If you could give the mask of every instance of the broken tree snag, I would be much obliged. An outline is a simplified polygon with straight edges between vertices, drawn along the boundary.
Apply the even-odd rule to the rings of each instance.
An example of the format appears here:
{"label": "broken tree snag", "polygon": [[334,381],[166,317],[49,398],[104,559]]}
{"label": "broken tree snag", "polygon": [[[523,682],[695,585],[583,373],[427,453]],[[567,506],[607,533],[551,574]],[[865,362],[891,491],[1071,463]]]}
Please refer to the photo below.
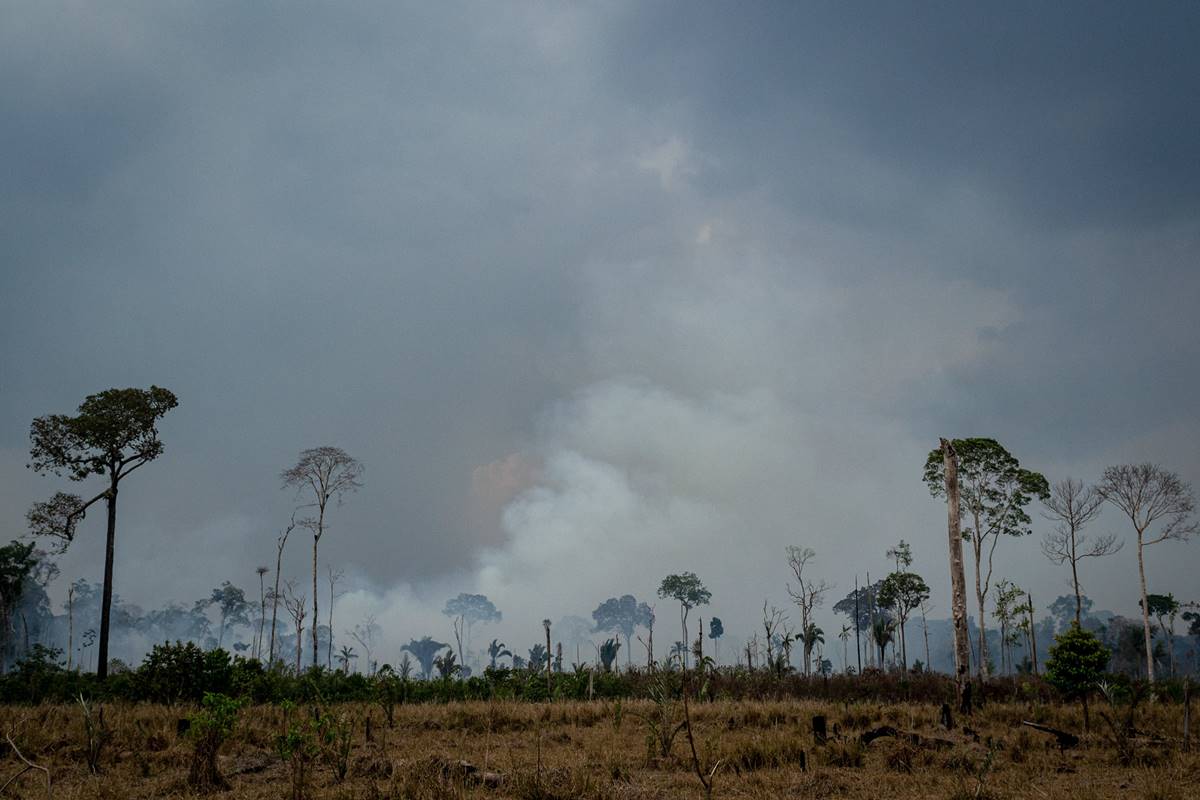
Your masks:
{"label": "broken tree snag", "polygon": [[812,728],[814,744],[819,746],[827,743],[827,732],[826,717],[823,715],[815,715],[812,719]]}
{"label": "broken tree snag", "polygon": [[1022,721],[1022,725],[1032,728],[1039,731],[1053,735],[1062,751],[1076,747],[1080,741],[1079,737],[1071,733],[1030,721]]}
{"label": "broken tree snag", "polygon": [[956,453],[950,440],[941,438],[948,517],[948,544],[952,591],[952,611],[955,642],[955,678],[959,712],[968,716],[971,712],[971,698],[969,681],[970,647],[967,619],[966,585],[962,549],[962,531],[960,521],[960,504]]}

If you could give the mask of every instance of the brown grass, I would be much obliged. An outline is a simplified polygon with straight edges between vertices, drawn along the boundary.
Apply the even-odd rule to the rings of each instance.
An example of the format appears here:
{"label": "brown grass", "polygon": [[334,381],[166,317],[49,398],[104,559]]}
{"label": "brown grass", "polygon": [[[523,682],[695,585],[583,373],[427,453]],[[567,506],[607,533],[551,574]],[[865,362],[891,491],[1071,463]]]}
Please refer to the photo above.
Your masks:
{"label": "brown grass", "polygon": [[[936,706],[865,703],[838,705],[799,701],[694,703],[691,711],[697,750],[706,772],[718,762],[713,797],[1004,799],[1011,798],[1186,800],[1200,795],[1200,754],[1180,752],[1182,712],[1178,706],[1148,705],[1137,713],[1137,762],[1124,768],[1106,732],[1095,726],[1077,750],[1060,753],[1049,736],[1018,726],[1024,718],[1081,733],[1081,714],[1074,708],[993,703],[965,722],[971,731],[939,729]],[[332,762],[319,758],[311,765],[308,798],[336,800],[514,798],[533,800],[703,797],[684,736],[679,736],[667,758],[647,736],[648,700],[621,703],[476,703],[397,707],[395,727],[389,729],[377,707],[345,705],[335,709],[354,719],[348,778],[339,784]],[[7,732],[27,758],[50,769],[55,800],[196,797],[187,782],[193,742],[177,733],[177,720],[189,711],[158,706],[106,704],[104,717],[113,735],[101,754],[99,775],[89,772],[83,714],[78,706],[0,707],[0,785],[24,766],[2,738]],[[291,767],[276,754],[275,739],[285,728],[284,712],[271,706],[243,709],[237,730],[221,749],[220,770],[232,788],[209,796],[242,800],[291,797]],[[888,737],[860,746],[858,734],[885,724],[926,737],[950,740],[953,745],[938,749]],[[4,797],[45,798],[44,777],[30,770],[8,787]],[[827,746],[813,746],[810,718],[819,713],[828,717],[831,737]],[[310,710],[301,708],[292,717],[306,719]]]}

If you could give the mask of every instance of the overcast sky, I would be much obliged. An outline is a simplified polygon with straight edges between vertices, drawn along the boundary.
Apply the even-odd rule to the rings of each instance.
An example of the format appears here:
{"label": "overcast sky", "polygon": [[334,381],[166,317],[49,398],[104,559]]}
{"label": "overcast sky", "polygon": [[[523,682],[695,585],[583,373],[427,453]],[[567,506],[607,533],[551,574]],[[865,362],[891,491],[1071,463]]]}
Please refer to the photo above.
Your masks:
{"label": "overcast sky", "polygon": [[[67,485],[25,470],[31,418],[73,410],[85,395],[113,386],[167,386],[181,401],[160,426],[167,452],[121,489],[116,591],[142,606],[199,598],[224,579],[251,587],[295,501],[277,477],[307,446],[338,445],[366,463],[365,487],[334,512],[321,557],[350,573],[342,627],[376,612],[390,650],[416,634],[451,635],[440,605],[457,591],[486,591],[506,615],[498,633],[534,641],[542,618],[588,614],[605,597],[629,592],[650,601],[663,574],[692,569],[707,581],[730,636],[745,635],[764,599],[785,604],[786,544],[811,545],[837,599],[867,570],[882,576],[889,545],[906,538],[946,614],[945,506],[927,495],[920,467],[939,436],[993,436],[1046,477],[1096,479],[1106,464],[1152,460],[1200,483],[1200,324],[1200,49],[1200,6],[1182,3],[825,4],[629,3],[35,3],[0,3],[0,536],[21,537],[28,505]],[[1035,536],[1000,543],[996,572],[1030,588],[1041,605],[1068,591],[1067,572],[1042,558]],[[1147,558],[1151,590],[1194,600],[1200,543],[1156,545]],[[1136,612],[1135,550],[1131,547],[1083,572],[1098,607]],[[65,579],[102,577],[103,519],[93,518],[61,562]],[[308,542],[298,538],[285,569],[303,578]],[[1128,525],[1110,511],[1094,527],[1132,538]]]}

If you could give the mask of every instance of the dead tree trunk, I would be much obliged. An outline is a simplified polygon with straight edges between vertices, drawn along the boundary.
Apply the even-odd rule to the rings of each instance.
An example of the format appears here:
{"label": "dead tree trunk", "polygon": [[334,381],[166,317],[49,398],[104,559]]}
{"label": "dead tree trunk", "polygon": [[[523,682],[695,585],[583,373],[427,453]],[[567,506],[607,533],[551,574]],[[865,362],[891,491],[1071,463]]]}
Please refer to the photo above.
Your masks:
{"label": "dead tree trunk", "polygon": [[952,588],[952,606],[955,640],[955,677],[957,697],[961,713],[970,714],[969,670],[970,654],[970,643],[967,621],[966,583],[963,562],[957,465],[957,456],[950,441],[944,438],[940,440],[943,454],[948,514],[948,538],[949,560]]}

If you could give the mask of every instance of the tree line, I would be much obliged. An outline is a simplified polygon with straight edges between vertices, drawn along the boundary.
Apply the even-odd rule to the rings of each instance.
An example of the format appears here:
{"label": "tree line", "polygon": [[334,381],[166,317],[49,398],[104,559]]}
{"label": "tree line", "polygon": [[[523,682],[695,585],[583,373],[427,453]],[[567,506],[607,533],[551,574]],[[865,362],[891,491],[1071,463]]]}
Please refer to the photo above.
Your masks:
{"label": "tree line", "polygon": [[[951,440],[930,452],[921,475],[931,495],[947,502],[957,670],[988,679],[996,669],[993,648],[997,648],[1002,673],[1014,670],[1012,648],[1023,642],[1027,657],[1020,667],[1037,672],[1038,625],[1032,596],[1009,579],[995,576],[994,559],[999,542],[1031,535],[1033,503],[1054,527],[1041,542],[1044,556],[1070,569],[1075,627],[1087,623],[1081,569],[1087,561],[1116,553],[1124,543],[1114,534],[1095,536],[1088,530],[1106,503],[1128,518],[1137,552],[1143,675],[1154,681],[1156,664],[1165,658],[1175,673],[1175,617],[1191,623],[1190,634],[1200,636],[1200,615],[1169,593],[1150,592],[1144,549],[1168,541],[1185,541],[1197,530],[1191,486],[1157,464],[1111,465],[1092,486],[1072,477],[1051,484],[1041,473],[1027,469],[995,439],[971,438]],[[108,674],[114,608],[123,609],[114,591],[117,497],[125,479],[164,453],[157,423],[179,403],[172,392],[154,385],[148,389],[110,389],[85,398],[75,415],[50,414],[32,422],[29,469],[79,483],[100,481],[99,491],[89,497],[60,491],[28,510],[29,535],[52,546],[50,553],[18,540],[0,550],[0,667],[7,667],[18,648],[30,650],[29,618],[47,617],[46,587],[58,574],[51,557],[69,547],[89,510],[102,504],[107,514],[104,576],[96,599],[93,585],[78,580],[68,588],[67,666],[94,644],[95,671],[101,680]],[[228,580],[190,608],[173,605],[139,619],[121,618],[126,625],[188,631],[187,637],[222,647],[229,629],[242,628],[251,638],[232,647],[268,665],[288,664],[299,675],[307,635],[310,667],[334,668],[334,609],[342,573],[326,566],[324,595],[329,601],[322,619],[319,549],[332,512],[363,485],[364,465],[339,448],[326,446],[303,450],[294,465],[280,472],[281,487],[296,493],[297,509],[277,535],[275,567],[257,566],[260,590],[256,603]],[[623,646],[627,668],[633,665],[633,638],[643,646],[646,666],[654,667],[655,607],[628,594],[601,601],[590,622],[574,616],[543,623],[547,639],[520,655],[495,638],[483,649],[471,649],[475,626],[499,621],[502,613],[483,595],[463,593],[448,601],[443,613],[450,619],[454,644],[426,635],[403,646],[426,675],[468,676],[482,663],[555,672],[592,659],[606,670],[616,667]],[[928,581],[912,570],[912,545],[902,540],[885,553],[894,568],[881,579],[860,584],[832,607],[849,620],[838,633],[844,671],[893,668],[903,672],[931,667]],[[793,628],[789,613],[764,601],[761,631],[747,632],[738,662],[782,672],[793,669],[793,649],[799,653],[802,674],[830,674],[824,632],[814,618],[833,586],[816,573],[816,550],[795,544],[784,552],[790,577],[784,586],[799,619]],[[658,589],[658,598],[678,603],[680,636],[661,648],[660,661],[703,664],[706,637],[719,660],[725,624],[716,616],[689,628],[691,613],[709,604],[713,595],[694,572],[666,575]],[[374,673],[382,630],[370,616],[349,630],[335,660],[346,673],[363,661],[366,673]],[[311,594],[281,574],[284,551],[297,530],[312,536]],[[965,581],[954,580],[964,546],[971,559],[976,614],[968,620]],[[926,658],[910,660],[908,627],[919,612]],[[76,605],[81,613],[98,605],[99,627],[75,632]],[[1122,631],[1110,649],[1114,662],[1131,637]],[[207,623],[210,609],[219,616],[214,636]],[[594,633],[612,634],[601,645],[588,639]],[[850,634],[854,634],[855,666],[849,658]],[[595,653],[582,654],[585,640]]]}

